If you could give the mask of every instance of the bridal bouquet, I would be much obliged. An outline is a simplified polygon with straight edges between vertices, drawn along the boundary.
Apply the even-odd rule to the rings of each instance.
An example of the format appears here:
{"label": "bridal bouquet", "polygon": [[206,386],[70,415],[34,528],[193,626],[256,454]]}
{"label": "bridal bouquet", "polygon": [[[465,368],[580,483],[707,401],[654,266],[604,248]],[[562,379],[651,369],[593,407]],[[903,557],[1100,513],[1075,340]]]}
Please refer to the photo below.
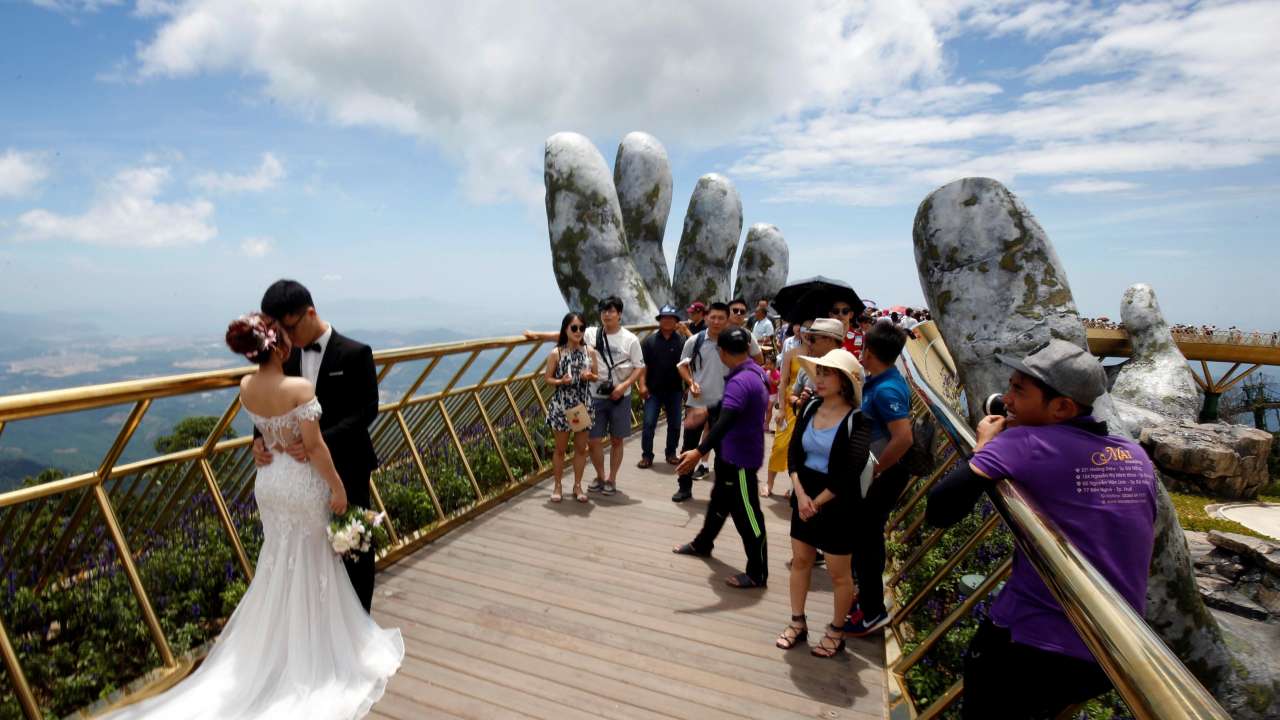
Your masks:
{"label": "bridal bouquet", "polygon": [[385,532],[381,527],[385,515],[351,505],[343,514],[334,516],[327,530],[327,535],[334,552],[345,559],[354,558],[357,554],[367,552],[383,543]]}

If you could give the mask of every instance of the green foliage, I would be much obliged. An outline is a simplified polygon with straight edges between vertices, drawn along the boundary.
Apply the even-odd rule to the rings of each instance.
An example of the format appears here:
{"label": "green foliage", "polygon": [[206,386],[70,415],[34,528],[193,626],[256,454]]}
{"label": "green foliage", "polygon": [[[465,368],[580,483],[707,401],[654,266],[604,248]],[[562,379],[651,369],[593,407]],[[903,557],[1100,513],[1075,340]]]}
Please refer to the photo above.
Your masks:
{"label": "green foliage", "polygon": [[416,471],[401,464],[401,466],[376,472],[373,477],[387,511],[398,531],[403,534],[425,527],[436,520],[435,511],[428,493]]}
{"label": "green foliage", "polygon": [[[79,573],[68,573],[71,581],[53,582],[40,591],[25,571],[12,574],[5,589],[4,617],[25,673],[43,710],[51,717],[60,717],[103,697],[159,665],[159,657],[142,618],[138,604],[111,544],[104,542]],[[147,539],[147,548],[135,562],[174,654],[182,654],[214,638],[247,587],[216,513],[205,495],[204,502],[192,502],[189,511]],[[256,513],[243,506],[233,512],[249,557],[256,557],[262,542]],[[11,689],[0,683],[0,719],[20,718]],[[19,506],[19,512],[39,511],[39,507]]]}
{"label": "green foliage", "polygon": [[[1266,539],[1273,539],[1234,521],[1210,516],[1204,509],[1208,505],[1222,502],[1222,500],[1207,496],[1180,492],[1168,491],[1176,509],[1179,521],[1184,530],[1207,532],[1211,530],[1241,534]],[[1263,501],[1268,501],[1266,497],[1259,497]],[[1272,502],[1280,501],[1272,498]]]}
{"label": "green foliage", "polygon": [[[156,451],[161,454],[166,454],[203,446],[216,427],[220,418],[212,416],[197,416],[185,418],[177,423],[170,434],[157,438],[154,445]],[[235,437],[234,431],[228,426],[222,435],[222,439],[227,439]]]}
{"label": "green foliage", "polygon": [[[72,568],[59,566],[54,569],[72,581],[53,582],[38,592],[34,576],[40,569],[32,539],[59,533],[67,518],[53,518],[53,503],[30,503],[17,507],[13,527],[31,527],[24,540],[6,547],[6,558],[27,558],[9,574],[0,611],[42,708],[48,717],[61,717],[106,696],[161,664],[130,586],[109,541],[102,541],[86,560]],[[185,653],[214,639],[248,587],[210,499],[202,490],[178,502],[178,515],[143,538],[141,547],[133,547],[140,574],[174,653]],[[407,453],[374,472],[373,479],[396,529],[404,537],[439,520],[412,457]],[[462,511],[478,500],[452,443],[446,438],[420,452],[446,515]],[[499,492],[510,483],[501,459],[486,430],[464,432],[463,448],[484,494]],[[520,480],[541,468],[513,414],[497,419],[496,433],[511,471]],[[217,423],[216,417],[197,417],[178,422],[173,432],[157,441],[156,450],[165,453],[202,445]],[[254,560],[261,548],[262,536],[255,503],[250,499],[230,509],[247,555]],[[536,407],[525,416],[529,433],[543,458],[550,458],[555,438]],[[23,717],[6,677],[0,676],[0,720],[18,720]],[[47,470],[24,482],[32,485],[62,478],[60,471]],[[79,533],[95,539],[102,528],[95,526]],[[142,520],[121,512],[130,528]]]}

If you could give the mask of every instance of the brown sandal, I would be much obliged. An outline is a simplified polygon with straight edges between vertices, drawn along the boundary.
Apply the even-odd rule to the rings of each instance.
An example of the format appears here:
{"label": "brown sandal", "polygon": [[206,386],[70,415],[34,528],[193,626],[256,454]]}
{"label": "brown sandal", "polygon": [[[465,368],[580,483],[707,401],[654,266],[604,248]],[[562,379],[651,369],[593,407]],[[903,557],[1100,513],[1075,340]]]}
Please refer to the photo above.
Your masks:
{"label": "brown sandal", "polygon": [[[844,651],[846,646],[842,628],[833,625],[829,625],[827,630],[819,644],[811,649],[811,654],[816,657],[825,658],[831,658]],[[839,637],[832,635],[833,632],[842,633]]]}
{"label": "brown sandal", "polygon": [[808,634],[807,624],[805,624],[806,616],[803,614],[791,616],[791,623],[780,634],[775,642],[776,647],[781,649],[788,650],[807,640]]}

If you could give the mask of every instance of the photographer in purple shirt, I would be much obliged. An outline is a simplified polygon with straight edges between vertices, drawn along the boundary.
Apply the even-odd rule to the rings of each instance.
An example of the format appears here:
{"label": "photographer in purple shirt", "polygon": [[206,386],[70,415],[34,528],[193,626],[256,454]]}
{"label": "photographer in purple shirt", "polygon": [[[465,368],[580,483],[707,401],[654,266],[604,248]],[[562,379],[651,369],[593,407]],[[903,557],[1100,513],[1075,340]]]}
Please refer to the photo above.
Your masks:
{"label": "photographer in purple shirt", "polygon": [[[1140,446],[1126,438],[1108,435],[1106,424],[1092,417],[1092,404],[1107,391],[1105,374],[1097,360],[1073,343],[1054,339],[1021,359],[996,356],[1013,370],[1004,399],[1008,416],[988,415],[978,424],[976,452],[967,464],[959,465],[929,493],[925,519],[934,526],[947,527],[963,519],[994,480],[1007,478],[1019,487],[1141,616],[1144,612],[1148,573],[1153,546],[1157,480],[1151,462]],[[965,659],[963,714],[964,718],[1046,718],[1108,690],[1111,684],[1028,559],[1017,548],[1010,577],[969,646]]]}

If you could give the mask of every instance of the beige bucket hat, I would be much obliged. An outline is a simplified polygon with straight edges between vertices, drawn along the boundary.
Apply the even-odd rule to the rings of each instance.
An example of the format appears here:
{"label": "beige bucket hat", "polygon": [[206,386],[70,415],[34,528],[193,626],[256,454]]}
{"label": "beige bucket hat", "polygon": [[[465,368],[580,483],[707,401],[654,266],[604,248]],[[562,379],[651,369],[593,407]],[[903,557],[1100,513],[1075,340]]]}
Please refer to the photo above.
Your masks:
{"label": "beige bucket hat", "polygon": [[809,377],[817,377],[817,367],[824,367],[833,369],[842,373],[850,380],[854,389],[855,405],[860,408],[862,401],[862,391],[865,371],[857,359],[849,352],[842,348],[836,348],[818,358],[803,356],[798,359]]}

